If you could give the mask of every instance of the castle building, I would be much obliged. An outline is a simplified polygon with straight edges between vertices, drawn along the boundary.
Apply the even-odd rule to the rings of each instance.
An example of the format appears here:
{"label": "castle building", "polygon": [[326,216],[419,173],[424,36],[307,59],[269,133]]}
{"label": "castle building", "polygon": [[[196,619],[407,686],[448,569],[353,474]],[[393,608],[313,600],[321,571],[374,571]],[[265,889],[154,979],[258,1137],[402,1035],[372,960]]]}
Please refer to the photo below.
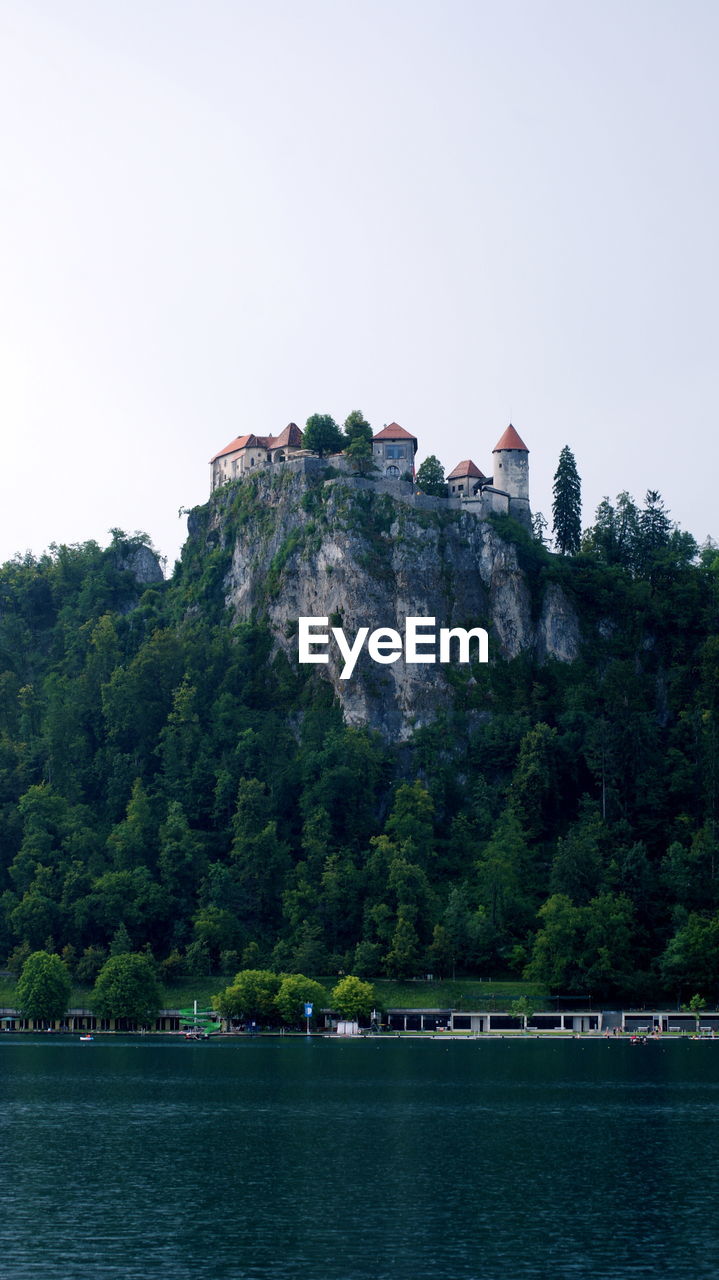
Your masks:
{"label": "castle building", "polygon": [[528,501],[528,458],[529,452],[511,422],[493,450],[495,464],[493,481],[496,487],[505,490],[517,501]]}
{"label": "castle building", "polygon": [[467,496],[474,493],[480,482],[491,483],[472,460],[468,459],[460,462],[446,478],[450,496],[459,495]]}
{"label": "castle building", "polygon": [[461,500],[463,510],[470,511],[482,520],[492,513],[507,514],[527,526],[531,526],[531,515],[529,503],[529,451],[511,422],[493,449],[493,477],[486,477],[471,459],[459,463],[447,477],[448,497]]}
{"label": "castle building", "polygon": [[241,477],[257,466],[267,463],[272,464],[282,462],[303,448],[302,432],[295,423],[290,423],[278,437],[249,434],[237,437],[211,459],[211,486],[212,490],[227,482]]}
{"label": "castle building", "polygon": [[401,478],[407,471],[414,477],[414,459],[418,446],[417,438],[394,422],[384,428],[372,438],[373,461],[378,468],[387,478]]}
{"label": "castle building", "polygon": [[[529,451],[511,422],[492,451],[493,476],[487,477],[471,458],[463,460],[446,476],[447,492],[446,499],[452,507],[461,509],[481,520],[492,514],[507,514],[528,527],[532,524],[529,500]],[[237,437],[211,459],[211,489],[250,474],[255,468],[282,463],[293,457],[308,457],[308,451],[304,450],[302,433],[295,423],[290,423],[278,437],[249,434]],[[372,455],[378,479],[398,480],[415,475],[415,457],[418,446],[417,438],[394,421],[372,437]],[[354,469],[348,460],[337,458],[337,464],[352,473]],[[414,494],[413,501],[422,495]]]}

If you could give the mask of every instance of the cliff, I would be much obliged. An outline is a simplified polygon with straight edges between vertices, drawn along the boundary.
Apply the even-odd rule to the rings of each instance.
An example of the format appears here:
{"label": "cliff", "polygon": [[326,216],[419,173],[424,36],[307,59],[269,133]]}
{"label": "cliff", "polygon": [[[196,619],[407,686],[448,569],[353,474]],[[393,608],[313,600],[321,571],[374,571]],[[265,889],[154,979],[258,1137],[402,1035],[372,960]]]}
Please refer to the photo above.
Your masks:
{"label": "cliff", "polygon": [[[496,527],[439,499],[414,494],[411,483],[359,477],[333,469],[319,459],[306,457],[217,490],[208,506],[193,511],[188,526],[199,553],[221,556],[223,594],[236,621],[266,618],[276,643],[294,664],[297,660],[297,621],[300,616],[327,617],[352,640],[359,626],[392,627],[402,632],[407,615],[430,616],[441,626],[485,626],[490,635],[490,663],[527,654],[541,663],[550,657],[568,663],[578,655],[579,619],[556,581],[543,586],[521,566],[521,546],[501,536]],[[470,668],[406,664],[403,659],[380,667],[363,651],[351,679],[341,680],[342,659],[332,643],[329,664],[315,668],[320,677],[330,680],[350,725],[370,725],[389,737],[404,739],[450,704],[454,690],[476,683]]]}

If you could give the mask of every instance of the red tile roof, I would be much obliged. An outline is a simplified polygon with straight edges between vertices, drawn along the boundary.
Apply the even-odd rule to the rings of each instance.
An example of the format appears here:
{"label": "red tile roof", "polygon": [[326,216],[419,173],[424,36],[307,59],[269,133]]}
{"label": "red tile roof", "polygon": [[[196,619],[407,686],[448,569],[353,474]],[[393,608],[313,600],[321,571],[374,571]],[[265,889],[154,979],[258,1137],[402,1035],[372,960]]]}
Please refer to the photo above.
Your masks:
{"label": "red tile roof", "polygon": [[529,452],[526,446],[511,423],[510,423],[498,442],[493,451],[494,452],[505,450],[519,450]]}
{"label": "red tile roof", "polygon": [[454,469],[446,478],[447,481],[460,478],[469,477],[477,479],[486,479],[485,475],[476,465],[472,460],[466,460],[459,463]]}
{"label": "red tile roof", "polygon": [[213,462],[226,454],[233,453],[243,448],[247,447],[252,443],[253,445],[257,443],[257,438],[251,434],[237,437],[224,448],[211,458],[210,462]]}
{"label": "red tile roof", "polygon": [[411,439],[417,442],[417,438],[396,423],[393,422],[372,437],[373,441],[403,439]]}
{"label": "red tile roof", "polygon": [[279,436],[258,436],[251,434],[238,437],[211,459],[211,463],[224,456],[249,447],[264,448],[270,450],[289,447],[302,448],[302,434],[296,423],[289,423]]}
{"label": "red tile roof", "polygon": [[301,448],[303,441],[302,433],[297,425],[292,421],[276,439],[273,437],[267,437],[269,448],[290,447],[294,447]]}

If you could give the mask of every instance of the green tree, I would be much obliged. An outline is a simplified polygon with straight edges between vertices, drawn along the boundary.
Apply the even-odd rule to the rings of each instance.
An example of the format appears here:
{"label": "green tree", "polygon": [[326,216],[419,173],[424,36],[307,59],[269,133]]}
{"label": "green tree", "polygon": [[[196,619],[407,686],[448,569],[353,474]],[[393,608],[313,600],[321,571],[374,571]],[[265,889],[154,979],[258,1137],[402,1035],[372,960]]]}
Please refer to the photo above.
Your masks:
{"label": "green tree", "polygon": [[524,735],[509,790],[510,807],[518,819],[526,839],[546,839],[555,824],[559,791],[557,775],[557,730],[540,721]]}
{"label": "green tree", "polygon": [[568,446],[564,446],[560,454],[558,467],[554,477],[553,494],[553,527],[557,548],[563,554],[575,554],[579,551],[581,531],[581,483],[574,456]]}
{"label": "green tree", "polygon": [[672,527],[671,521],[662,498],[658,491],[648,490],[645,496],[645,505],[639,515],[639,530],[641,551],[644,557],[648,560],[669,543]]}
{"label": "green tree", "polygon": [[583,937],[583,923],[582,908],[576,907],[566,895],[557,893],[551,896],[540,909],[539,914],[542,926],[534,938],[532,956],[524,975],[528,979],[546,982],[552,990],[581,993],[583,980],[581,961],[581,952]]}
{"label": "green tree", "polygon": [[308,417],[303,435],[304,447],[317,454],[321,457],[328,453],[336,453],[342,450],[345,440],[338,425],[330,415],[315,414]]}
{"label": "green tree", "polygon": [[446,486],[443,466],[435,455],[429,455],[422,463],[418,469],[416,479],[417,487],[421,492],[431,496],[446,496]]}
{"label": "green tree", "polygon": [[631,570],[636,562],[639,533],[639,513],[633,500],[627,492],[623,491],[617,498],[614,507],[606,496],[597,508],[594,525],[588,529],[583,540],[583,549],[610,565],[618,565]]}
{"label": "green tree", "polygon": [[146,954],[131,953],[110,956],[101,969],[96,980],[91,999],[93,1009],[102,1018],[126,1018],[141,1025],[153,1022],[162,1003],[162,995],[152,962]]}
{"label": "green tree", "polygon": [[522,1022],[522,1027],[526,1030],[528,1021],[532,1018],[535,1012],[535,1006],[526,996],[522,996],[511,1002],[509,1008],[509,1012],[512,1016],[520,1018]]}
{"label": "green tree", "polygon": [[385,968],[389,976],[401,980],[406,979],[416,974],[419,964],[419,942],[416,929],[409,913],[405,909],[400,909],[392,939],[390,949],[384,959]]}
{"label": "green tree", "polygon": [[353,975],[348,975],[339,981],[330,993],[330,1000],[331,1006],[342,1018],[353,1021],[369,1016],[375,1002],[375,993],[372,984],[361,980]]}
{"label": "green tree", "polygon": [[392,809],[385,826],[385,831],[392,841],[402,848],[402,852],[413,861],[425,866],[433,851],[434,843],[433,819],[434,815],[434,803],[427,789],[418,779],[411,783],[401,783],[396,790]]}
{"label": "green tree", "polygon": [[107,841],[107,850],[115,868],[119,870],[127,870],[147,863],[150,849],[153,848],[156,829],[153,812],[153,806],[140,779],[136,778],[133,783],[131,795],[127,807],[125,818],[112,829]]}
{"label": "green tree", "polygon": [[319,983],[301,974],[288,974],[283,976],[275,1000],[276,1007],[284,1024],[294,1026],[302,1023],[304,1016],[304,1006],[307,1002],[313,1005],[313,1017],[317,1016],[321,1009],[328,1006],[329,998],[326,989]]}
{"label": "green tree", "polygon": [[575,906],[565,894],[554,894],[539,910],[542,927],[534,940],[531,960],[524,973],[527,978],[546,982],[553,989],[569,994],[599,994],[617,996],[630,990],[635,979],[632,940],[636,930],[632,903],[623,895],[600,893],[584,907]]}
{"label": "green tree", "polygon": [[33,953],[26,960],[17,984],[16,995],[18,1006],[23,1015],[36,1021],[56,1021],[66,1013],[71,991],[71,979],[66,966],[58,955],[41,950]]}
{"label": "green tree", "polygon": [[124,921],[122,921],[116,930],[111,940],[109,948],[109,952],[111,956],[127,954],[132,953],[133,948],[131,939]]}
{"label": "green tree", "polygon": [[282,981],[279,975],[269,970],[241,970],[235,976],[232,983],[222,992],[213,997],[213,1006],[226,1018],[237,1018],[245,1021],[270,1022],[274,1019],[276,1008],[275,1001]]}
{"label": "green tree", "polygon": [[107,958],[107,951],[104,947],[96,946],[90,946],[84,950],[76,965],[76,977],[78,982],[87,986],[93,985],[101,968]]}
{"label": "green tree", "polygon": [[710,994],[714,1000],[719,989],[719,916],[707,917],[691,912],[669,941],[660,959],[660,972],[667,985],[680,993],[684,990],[698,990],[703,994]]}
{"label": "green tree", "polygon": [[528,847],[519,820],[509,806],[501,815],[489,840],[476,864],[480,903],[486,911],[488,922],[500,936],[523,936],[532,919],[532,906],[528,891],[530,859]]}
{"label": "green tree", "polygon": [[372,440],[372,430],[371,426],[364,416],[361,410],[357,409],[352,411],[347,417],[344,424],[344,433],[349,446],[355,441],[362,441],[370,445]]}
{"label": "green tree", "polygon": [[699,1032],[701,1016],[703,1011],[706,1007],[707,1003],[705,998],[701,995],[697,993],[689,1000],[689,1010],[695,1015],[695,1028],[697,1033]]}
{"label": "green tree", "polygon": [[565,894],[577,905],[586,905],[599,891],[602,869],[602,853],[606,840],[605,830],[599,816],[588,811],[583,819],[569,828],[566,837],[558,839],[550,874],[550,892]]}
{"label": "green tree", "polygon": [[371,443],[363,437],[356,437],[349,442],[345,451],[346,455],[353,463],[357,471],[361,475],[367,475],[374,467]]}

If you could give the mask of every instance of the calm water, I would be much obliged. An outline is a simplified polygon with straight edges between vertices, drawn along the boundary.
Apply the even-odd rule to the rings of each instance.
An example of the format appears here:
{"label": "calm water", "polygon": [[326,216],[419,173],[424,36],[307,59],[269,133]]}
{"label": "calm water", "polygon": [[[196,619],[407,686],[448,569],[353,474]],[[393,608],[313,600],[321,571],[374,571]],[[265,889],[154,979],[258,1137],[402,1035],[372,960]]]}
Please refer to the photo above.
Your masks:
{"label": "calm water", "polygon": [[609,1041],[362,1041],[357,1043],[299,1039],[197,1043],[121,1038],[93,1041],[3,1036],[0,1040],[2,1211],[0,1215],[0,1272],[7,1280],[146,1277],[281,1280],[512,1280],[523,1277],[718,1277],[719,1042],[633,1045]]}

